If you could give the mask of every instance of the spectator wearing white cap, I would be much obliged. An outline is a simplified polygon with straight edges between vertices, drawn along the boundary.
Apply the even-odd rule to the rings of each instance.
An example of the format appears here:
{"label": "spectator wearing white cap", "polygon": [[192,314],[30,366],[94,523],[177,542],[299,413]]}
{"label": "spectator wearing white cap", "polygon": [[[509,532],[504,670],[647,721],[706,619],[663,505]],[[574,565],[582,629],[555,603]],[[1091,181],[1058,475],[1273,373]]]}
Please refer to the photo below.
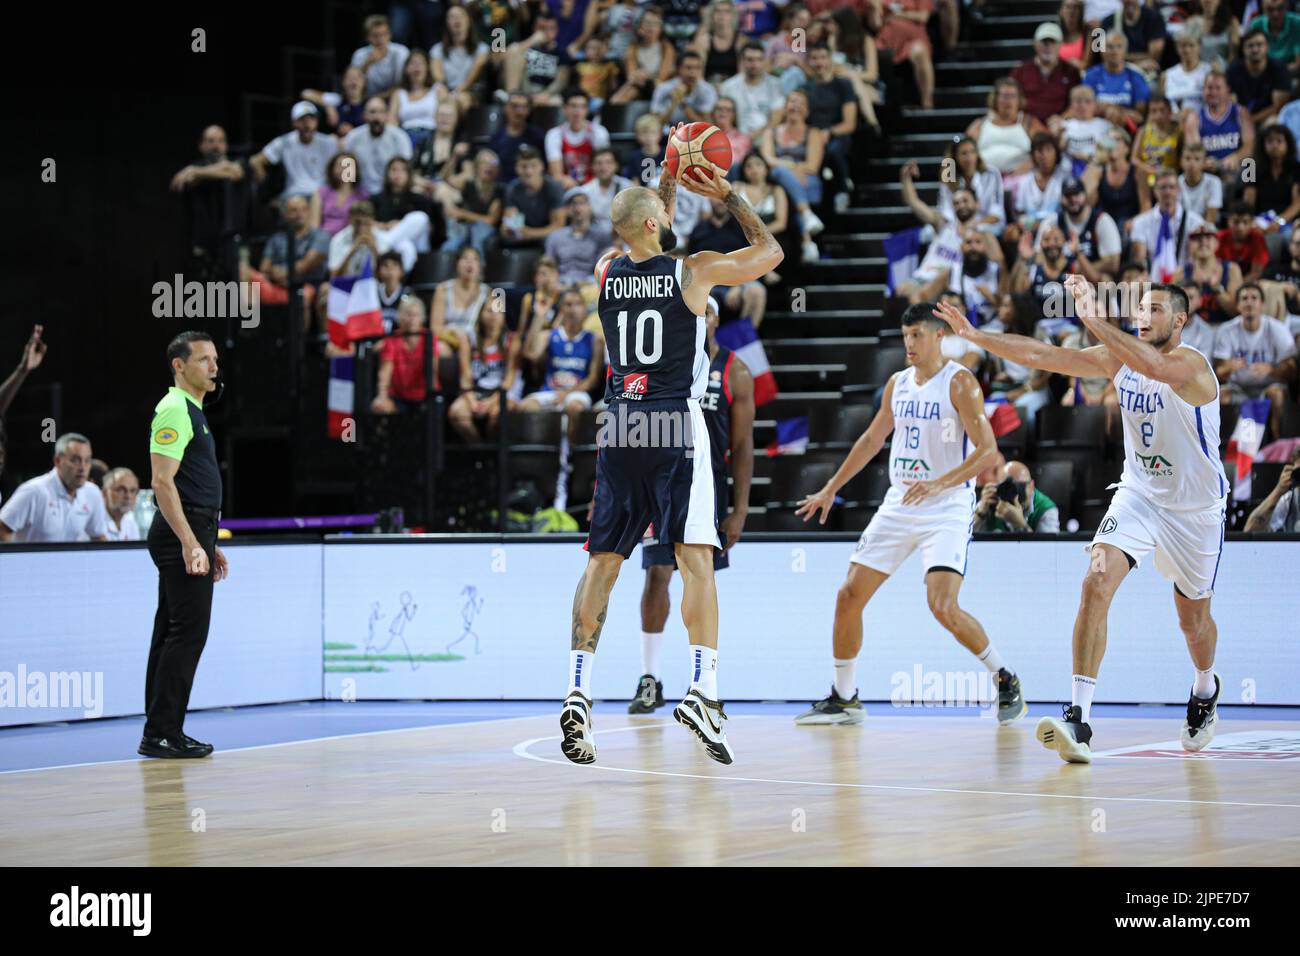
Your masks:
{"label": "spectator wearing white cap", "polygon": [[1062,114],[1067,109],[1070,91],[1081,82],[1081,75],[1075,67],[1061,59],[1060,50],[1063,34],[1060,26],[1052,22],[1039,24],[1034,35],[1034,55],[1012,71],[1011,77],[1019,83],[1024,93],[1027,111],[1046,124],[1055,116]]}
{"label": "spectator wearing white cap", "polygon": [[134,509],[140,488],[138,478],[130,468],[119,467],[109,470],[103,480],[103,497],[107,514],[107,539],[111,541],[141,541],[140,530],[134,516]]}
{"label": "spectator wearing white cap", "polygon": [[396,157],[412,160],[414,150],[409,136],[399,127],[388,123],[389,111],[387,103],[381,97],[372,97],[367,102],[364,113],[365,125],[356,128],[344,139],[344,149],[357,157],[362,184],[370,195],[377,195],[383,190],[385,171],[390,160]]}
{"label": "spectator wearing white cap", "polygon": [[291,118],[294,129],[275,138],[249,161],[257,182],[265,181],[269,165],[283,165],[286,181],[280,199],[299,194],[309,198],[325,183],[329,162],[338,151],[338,145],[334,137],[318,135],[318,112],[315,105],[305,100],[295,104],[291,111]]}
{"label": "spectator wearing white cap", "polygon": [[0,510],[0,542],[56,543],[76,541],[84,537],[97,541],[107,540],[108,517],[99,488],[88,481],[93,454],[89,440],[84,435],[70,432],[59,437],[55,445],[54,466],[51,471],[21,484]]}

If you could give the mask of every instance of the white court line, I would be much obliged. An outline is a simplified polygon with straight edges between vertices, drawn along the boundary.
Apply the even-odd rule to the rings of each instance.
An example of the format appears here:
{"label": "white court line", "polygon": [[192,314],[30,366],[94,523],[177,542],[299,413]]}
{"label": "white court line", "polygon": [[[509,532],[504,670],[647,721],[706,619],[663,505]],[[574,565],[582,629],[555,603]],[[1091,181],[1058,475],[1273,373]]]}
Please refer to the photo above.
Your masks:
{"label": "white court line", "polygon": [[[744,777],[719,774],[710,775],[619,767],[598,764],[576,765],[566,759],[555,759],[538,756],[529,752],[531,745],[546,741],[560,741],[562,737],[558,735],[528,739],[512,747],[514,755],[535,761],[566,766],[579,766],[583,769],[678,778],[801,786],[945,794],[1023,797],[1070,800],[1267,808],[1300,809],[1300,804],[1280,804],[1157,798],[1057,794],[1034,792],[1000,791],[874,784],[826,782],[786,779]],[[661,723],[613,728],[602,732],[598,736],[624,731],[635,731],[672,725],[665,721]]]}
{"label": "white court line", "polygon": [[[259,745],[220,749],[215,753],[222,754],[292,746],[326,741],[450,728],[457,728],[532,719],[550,715],[546,713],[471,721],[446,723],[317,737]],[[146,762],[158,762],[158,758],[151,758],[137,755],[129,758],[27,768],[0,771],[0,776],[84,767]],[[202,763],[206,758],[184,760],[188,763]]]}

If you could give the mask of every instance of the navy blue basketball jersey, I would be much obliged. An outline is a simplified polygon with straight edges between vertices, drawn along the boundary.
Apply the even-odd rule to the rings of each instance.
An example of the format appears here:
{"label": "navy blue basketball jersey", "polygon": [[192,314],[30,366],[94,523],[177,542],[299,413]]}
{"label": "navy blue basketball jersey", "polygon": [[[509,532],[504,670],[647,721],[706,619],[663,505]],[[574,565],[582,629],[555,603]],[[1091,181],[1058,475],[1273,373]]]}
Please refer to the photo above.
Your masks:
{"label": "navy blue basketball jersey", "polygon": [[681,286],[682,260],[660,254],[637,264],[625,255],[609,262],[600,282],[598,309],[609,353],[609,373],[606,394],[611,401],[672,400],[699,399],[704,395],[709,364],[706,346],[705,317],[693,313],[683,300]]}
{"label": "navy blue basketball jersey", "polygon": [[715,475],[725,475],[727,471],[729,448],[730,414],[732,399],[729,379],[734,353],[720,346],[710,365],[705,394],[700,400],[710,441],[712,464]]}

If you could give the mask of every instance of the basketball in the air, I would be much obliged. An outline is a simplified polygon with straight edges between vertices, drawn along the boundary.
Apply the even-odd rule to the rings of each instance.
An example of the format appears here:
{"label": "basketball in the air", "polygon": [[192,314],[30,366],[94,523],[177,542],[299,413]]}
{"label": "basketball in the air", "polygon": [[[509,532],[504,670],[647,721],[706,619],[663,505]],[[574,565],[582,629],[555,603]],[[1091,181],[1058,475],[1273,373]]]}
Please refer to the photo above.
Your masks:
{"label": "basketball in the air", "polygon": [[732,153],[731,146],[724,132],[714,125],[706,122],[695,122],[680,128],[669,139],[664,165],[672,176],[680,181],[687,175],[697,181],[707,181],[711,166],[716,166],[720,170],[719,175],[725,175],[732,165]]}

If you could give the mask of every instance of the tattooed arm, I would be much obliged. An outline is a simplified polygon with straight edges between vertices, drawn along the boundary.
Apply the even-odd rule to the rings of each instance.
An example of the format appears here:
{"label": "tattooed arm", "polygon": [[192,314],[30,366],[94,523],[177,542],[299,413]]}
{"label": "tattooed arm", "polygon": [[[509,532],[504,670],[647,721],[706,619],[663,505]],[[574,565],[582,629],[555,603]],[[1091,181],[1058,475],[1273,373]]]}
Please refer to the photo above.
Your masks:
{"label": "tattooed arm", "polygon": [[734,189],[726,179],[715,171],[711,180],[701,183],[688,178],[685,183],[686,188],[711,200],[724,203],[737,221],[750,245],[727,254],[705,251],[688,256],[683,266],[682,285],[690,306],[696,306],[695,297],[699,298],[698,314],[702,314],[709,290],[716,285],[734,286],[758,279],[774,270],[784,257],[782,248],[750,204]]}
{"label": "tattooed arm", "polygon": [[677,181],[668,171],[666,167],[661,167],[660,180],[658,188],[658,195],[663,203],[670,223],[674,220],[677,185]]}

